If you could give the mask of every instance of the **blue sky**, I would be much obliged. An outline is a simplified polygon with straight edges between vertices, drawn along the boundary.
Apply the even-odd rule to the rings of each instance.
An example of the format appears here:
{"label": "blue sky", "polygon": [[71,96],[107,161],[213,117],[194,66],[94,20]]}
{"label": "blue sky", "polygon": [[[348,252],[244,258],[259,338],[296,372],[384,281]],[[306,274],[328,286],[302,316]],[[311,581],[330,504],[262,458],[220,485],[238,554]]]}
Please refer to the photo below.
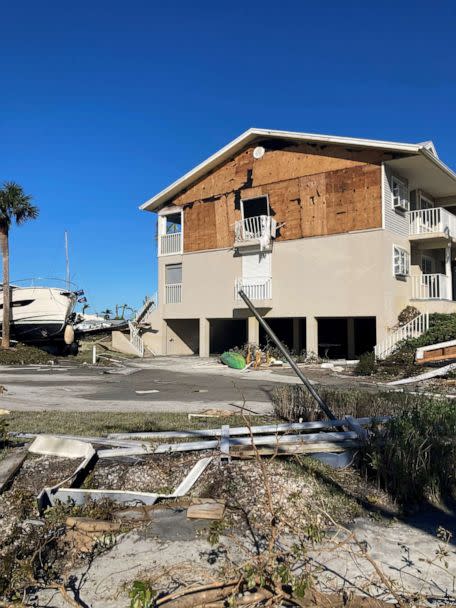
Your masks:
{"label": "blue sky", "polygon": [[15,180],[31,194],[42,211],[38,220],[11,232],[12,279],[40,276],[65,276],[64,229],[70,232],[72,279],[85,289],[94,311],[124,302],[137,307],[145,294],[154,293],[156,280],[154,215],[139,211],[137,206],[250,126],[415,142],[433,138],[442,159],[456,169],[456,68],[456,4],[452,2],[288,2],[176,2],[99,1],[70,3],[25,1],[1,4],[0,181]]}

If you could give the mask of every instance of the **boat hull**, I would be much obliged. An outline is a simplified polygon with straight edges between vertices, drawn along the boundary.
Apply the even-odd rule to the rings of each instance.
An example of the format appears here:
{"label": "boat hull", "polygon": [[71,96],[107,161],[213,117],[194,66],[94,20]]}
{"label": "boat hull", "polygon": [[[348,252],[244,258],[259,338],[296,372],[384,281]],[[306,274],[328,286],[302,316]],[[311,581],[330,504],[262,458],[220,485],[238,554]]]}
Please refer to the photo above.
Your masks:
{"label": "boat hull", "polygon": [[[11,292],[10,334],[12,339],[27,343],[36,343],[63,342],[65,329],[73,310],[76,298],[73,293],[58,288],[36,287],[12,287]],[[2,326],[3,293],[0,292],[0,329]]]}

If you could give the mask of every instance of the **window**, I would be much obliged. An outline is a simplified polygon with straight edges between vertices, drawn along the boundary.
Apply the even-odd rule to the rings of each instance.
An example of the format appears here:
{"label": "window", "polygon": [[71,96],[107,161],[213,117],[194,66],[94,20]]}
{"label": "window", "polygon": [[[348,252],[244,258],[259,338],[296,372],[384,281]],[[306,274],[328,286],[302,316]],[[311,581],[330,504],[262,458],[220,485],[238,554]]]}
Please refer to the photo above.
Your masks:
{"label": "window", "polygon": [[165,285],[174,285],[182,283],[182,264],[169,264],[171,265],[166,265],[165,270]]}
{"label": "window", "polygon": [[182,211],[168,211],[164,212],[160,212],[158,219],[158,255],[168,255],[181,254],[183,246],[183,233],[184,229],[183,224],[183,215]]}
{"label": "window", "polygon": [[420,194],[420,208],[421,210],[430,209],[434,208],[434,203],[426,197],[424,195]]}
{"label": "window", "polygon": [[166,222],[165,227],[165,234],[173,234],[182,232],[182,215],[179,211],[178,213],[168,214],[165,217]]}
{"label": "window", "polygon": [[393,251],[393,271],[395,276],[407,276],[409,272],[409,256],[408,252],[404,249],[400,247],[394,246]]}
{"label": "window", "polygon": [[407,184],[394,176],[392,178],[392,184],[393,208],[405,211],[408,211],[410,207],[409,198],[409,194]]}
{"label": "window", "polygon": [[182,264],[170,264],[165,266],[165,300],[166,304],[178,304],[182,302]]}

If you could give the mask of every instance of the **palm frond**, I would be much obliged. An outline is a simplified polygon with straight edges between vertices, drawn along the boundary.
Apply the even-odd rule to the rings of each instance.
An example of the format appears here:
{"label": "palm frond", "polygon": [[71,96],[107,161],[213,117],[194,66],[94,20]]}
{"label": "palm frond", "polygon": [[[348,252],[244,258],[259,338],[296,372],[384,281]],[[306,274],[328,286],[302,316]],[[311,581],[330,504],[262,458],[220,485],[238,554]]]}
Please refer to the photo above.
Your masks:
{"label": "palm frond", "polygon": [[8,231],[13,221],[19,225],[30,219],[37,219],[39,212],[38,208],[31,203],[32,199],[30,195],[25,194],[23,188],[18,184],[14,182],[5,182],[2,188],[0,188],[0,229]]}

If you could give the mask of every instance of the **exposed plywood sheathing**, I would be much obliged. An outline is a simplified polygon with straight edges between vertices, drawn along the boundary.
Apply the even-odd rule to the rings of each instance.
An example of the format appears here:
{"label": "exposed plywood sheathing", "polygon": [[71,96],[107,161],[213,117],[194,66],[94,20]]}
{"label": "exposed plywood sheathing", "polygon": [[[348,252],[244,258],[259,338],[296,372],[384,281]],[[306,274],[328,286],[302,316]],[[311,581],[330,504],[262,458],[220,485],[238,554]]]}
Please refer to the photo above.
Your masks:
{"label": "exposed plywood sheathing", "polygon": [[381,195],[381,162],[390,158],[389,154],[376,150],[349,150],[335,146],[314,146],[307,144],[283,147],[274,142],[274,149],[268,149],[268,142],[264,142],[266,152],[261,159],[254,160],[251,146],[179,195],[172,201],[173,205],[184,207],[184,252],[232,247],[234,240],[234,223],[241,218],[240,199],[268,194],[271,211],[278,223],[284,223],[276,240],[287,240],[381,227],[382,222]]}

